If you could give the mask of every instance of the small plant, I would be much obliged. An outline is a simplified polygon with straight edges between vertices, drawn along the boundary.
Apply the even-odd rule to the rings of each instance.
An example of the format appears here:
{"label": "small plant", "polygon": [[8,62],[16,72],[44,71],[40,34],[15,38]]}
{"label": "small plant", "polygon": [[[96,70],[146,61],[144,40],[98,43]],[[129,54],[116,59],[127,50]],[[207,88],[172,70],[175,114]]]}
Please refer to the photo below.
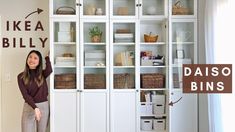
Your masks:
{"label": "small plant", "polygon": [[100,30],[98,26],[93,26],[95,27],[89,28],[89,34],[91,38],[91,41],[94,42],[101,42],[102,31]]}
{"label": "small plant", "polygon": [[92,37],[97,36],[101,36],[102,35],[102,31],[100,30],[98,26],[95,26],[89,29],[89,35]]}

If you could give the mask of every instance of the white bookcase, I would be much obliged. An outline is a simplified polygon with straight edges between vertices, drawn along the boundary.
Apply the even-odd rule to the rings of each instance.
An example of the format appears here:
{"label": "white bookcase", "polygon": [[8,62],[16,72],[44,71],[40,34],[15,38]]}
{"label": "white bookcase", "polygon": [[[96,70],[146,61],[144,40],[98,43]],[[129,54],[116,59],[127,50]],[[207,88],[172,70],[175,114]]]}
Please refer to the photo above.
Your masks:
{"label": "white bookcase", "polygon": [[[189,94],[182,94],[182,64],[187,63],[197,63],[197,0],[180,0],[179,6],[185,8],[186,12],[177,12],[173,14],[173,7],[177,0],[50,0],[50,42],[51,60],[53,69],[53,73],[50,80],[50,106],[51,110],[50,127],[51,132],[130,132],[197,132],[197,95]],[[92,28],[98,28],[102,33],[99,41],[91,40],[90,33]],[[149,42],[145,40],[144,35],[157,35],[157,41],[153,41]],[[180,101],[172,106],[169,106],[170,101],[174,102],[183,97]],[[60,79],[63,74],[68,75],[67,78]],[[153,79],[157,79],[157,81],[151,81],[149,77]]]}

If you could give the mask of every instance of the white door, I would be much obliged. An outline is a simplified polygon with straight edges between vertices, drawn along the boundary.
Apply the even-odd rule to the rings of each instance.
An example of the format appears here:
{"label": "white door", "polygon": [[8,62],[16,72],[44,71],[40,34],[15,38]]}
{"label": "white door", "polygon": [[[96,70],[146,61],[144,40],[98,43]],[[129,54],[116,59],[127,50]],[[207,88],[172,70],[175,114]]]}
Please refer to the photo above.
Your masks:
{"label": "white door", "polygon": [[77,123],[77,102],[76,103],[77,97],[77,93],[75,92],[54,92],[52,96],[54,97],[52,104],[53,104],[51,109],[52,109],[53,113],[51,113],[52,118],[51,125],[53,127],[52,130],[54,132],[77,132],[77,127],[76,129]]}
{"label": "white door", "polygon": [[118,91],[116,91],[111,94],[111,132],[136,132],[137,125],[136,122],[137,118],[136,113],[136,92],[132,92],[126,91],[122,92]]}
{"label": "white door", "polygon": [[177,92],[173,92],[173,94],[171,97],[171,101],[175,102],[176,101],[180,99],[182,96],[182,99],[177,103],[172,106],[170,106],[170,114],[171,112],[170,119],[170,132],[198,132],[198,121],[197,96],[196,94],[182,94],[182,92],[180,91],[175,91]]}
{"label": "white door", "polygon": [[81,93],[81,132],[108,132],[108,105],[107,98],[108,100],[108,95],[106,91],[99,91],[99,92],[94,90],[93,92],[91,91],[85,91]]}

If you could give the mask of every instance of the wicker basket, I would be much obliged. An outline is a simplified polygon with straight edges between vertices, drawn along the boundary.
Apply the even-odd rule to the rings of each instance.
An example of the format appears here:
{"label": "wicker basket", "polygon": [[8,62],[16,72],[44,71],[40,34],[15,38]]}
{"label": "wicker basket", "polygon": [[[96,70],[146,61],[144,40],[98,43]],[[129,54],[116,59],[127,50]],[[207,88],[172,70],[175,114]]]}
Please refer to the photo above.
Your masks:
{"label": "wicker basket", "polygon": [[106,87],[105,81],[106,77],[105,79],[105,74],[85,74],[84,77],[84,88],[87,89],[105,89]]}
{"label": "wicker basket", "polygon": [[76,13],[74,12],[76,12],[74,8],[67,6],[61,6],[63,7],[60,7],[56,10],[56,14],[67,15],[72,15]]}
{"label": "wicker basket", "polygon": [[141,74],[141,84],[142,88],[164,88],[164,82],[165,76],[163,74],[155,73],[149,73],[147,74]]}
{"label": "wicker basket", "polygon": [[144,34],[144,41],[147,42],[157,42],[158,38],[158,35],[152,35],[150,31],[150,34],[146,35],[148,34]]}
{"label": "wicker basket", "polygon": [[58,89],[75,89],[76,87],[76,74],[72,73],[67,73],[65,74],[59,74],[55,75],[55,88]]}
{"label": "wicker basket", "polygon": [[135,85],[134,76],[133,74],[125,73],[123,74],[114,74],[114,88],[117,89],[129,89],[134,88]]}
{"label": "wicker basket", "polygon": [[185,7],[182,6],[180,1],[178,1],[173,5],[172,10],[172,14],[175,15],[189,15],[189,9]]}

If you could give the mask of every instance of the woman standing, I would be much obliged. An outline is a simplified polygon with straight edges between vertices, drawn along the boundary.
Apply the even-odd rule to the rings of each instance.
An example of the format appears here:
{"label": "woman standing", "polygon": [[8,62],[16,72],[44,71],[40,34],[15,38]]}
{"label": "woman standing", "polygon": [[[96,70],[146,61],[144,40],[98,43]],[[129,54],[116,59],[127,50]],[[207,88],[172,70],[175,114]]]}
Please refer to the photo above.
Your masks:
{"label": "woman standing", "polygon": [[46,79],[50,74],[52,71],[50,60],[48,54],[45,58],[46,62],[46,67],[43,71],[43,67],[42,56],[40,52],[35,50],[31,50],[26,59],[26,62],[24,71],[18,75],[18,82],[19,88],[25,101],[23,109],[22,118],[21,122],[22,132],[33,132],[37,129],[37,132],[46,132],[49,114],[49,106],[47,97],[48,95],[48,88],[47,84]]}

